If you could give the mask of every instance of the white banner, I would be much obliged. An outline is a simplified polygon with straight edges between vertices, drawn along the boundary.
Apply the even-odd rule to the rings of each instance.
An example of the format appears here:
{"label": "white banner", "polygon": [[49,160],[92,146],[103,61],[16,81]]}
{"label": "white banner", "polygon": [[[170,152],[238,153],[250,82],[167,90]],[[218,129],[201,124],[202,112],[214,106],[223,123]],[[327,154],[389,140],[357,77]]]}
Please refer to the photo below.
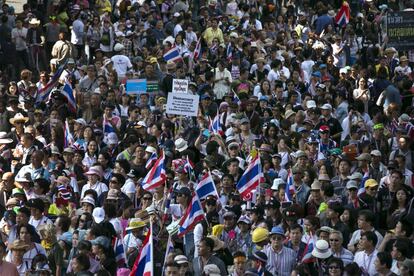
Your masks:
{"label": "white banner", "polygon": [[173,93],[188,93],[188,91],[189,81],[184,79],[173,79],[172,92]]}
{"label": "white banner", "polygon": [[191,116],[196,117],[198,113],[199,101],[199,96],[197,95],[186,94],[180,93],[168,93],[166,112],[168,114],[180,115],[185,116]]}

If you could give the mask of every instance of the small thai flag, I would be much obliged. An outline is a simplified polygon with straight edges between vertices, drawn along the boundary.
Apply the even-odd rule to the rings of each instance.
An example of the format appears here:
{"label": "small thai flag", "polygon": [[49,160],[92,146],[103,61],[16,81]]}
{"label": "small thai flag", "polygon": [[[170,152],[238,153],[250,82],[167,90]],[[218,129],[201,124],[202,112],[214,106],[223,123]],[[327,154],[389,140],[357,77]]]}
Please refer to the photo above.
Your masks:
{"label": "small thai flag", "polygon": [[171,61],[173,62],[177,62],[182,60],[182,58],[180,54],[179,49],[177,47],[173,47],[163,55],[164,60],[167,62]]}
{"label": "small thai flag", "polygon": [[345,26],[349,23],[350,17],[350,9],[349,4],[345,1],[344,1],[340,9],[336,15],[335,18],[335,23],[339,26]]}
{"label": "small thai flag", "polygon": [[38,104],[47,100],[48,98],[49,100],[49,96],[54,87],[58,84],[59,80],[60,77],[63,72],[66,65],[66,62],[60,66],[52,77],[46,85],[46,86],[41,89],[40,88],[37,92],[36,99],[36,104]]}
{"label": "small thai flag", "polygon": [[153,164],[157,159],[157,155],[154,151],[154,154],[153,152],[147,161],[145,167],[147,170],[150,169]]}
{"label": "small thai flag", "polygon": [[60,185],[57,187],[58,191],[59,193],[60,191],[61,197],[65,200],[70,200],[72,195],[71,194],[65,186],[66,185]]}
{"label": "small thai flag", "polygon": [[369,171],[366,171],[364,174],[364,175],[360,183],[360,184],[357,195],[359,196],[364,193],[365,193],[365,183],[367,179],[368,181],[369,177]]}
{"label": "small thai flag", "polygon": [[124,247],[121,239],[116,237],[115,240],[113,249],[114,249],[116,261],[117,261],[118,267],[123,267],[125,264],[126,259],[126,255],[124,251]]}
{"label": "small thai flag", "polygon": [[70,131],[69,125],[67,120],[65,121],[64,132],[65,135],[64,140],[64,146],[65,148],[71,146],[75,143],[74,139]]}
{"label": "small thai flag", "polygon": [[221,126],[220,119],[220,115],[217,111],[217,115],[214,118],[212,122],[210,119],[210,131],[211,131],[215,134],[219,134],[221,136],[225,135],[224,134],[223,130]]}
{"label": "small thai flag", "polygon": [[239,107],[241,105],[241,101],[236,93],[234,93],[233,99],[233,103],[236,103]]}
{"label": "small thai flag", "polygon": [[154,165],[149,171],[143,180],[141,185],[143,189],[149,191],[155,188],[164,183],[166,179],[166,175],[165,164],[164,165],[165,159],[164,153],[162,150],[160,158],[156,161]]}
{"label": "small thai flag", "polygon": [[69,110],[75,114],[77,109],[75,97],[74,96],[72,87],[70,83],[66,81],[62,91],[62,93],[65,97],[67,99]]}
{"label": "small thai flag", "polygon": [[105,118],[104,117],[103,124],[103,130],[104,134],[109,134],[107,133],[115,132],[115,130],[109,121]]}
{"label": "small thai flag", "polygon": [[264,178],[260,161],[260,157],[257,155],[248,166],[244,173],[237,184],[236,187],[242,197],[246,199],[252,198],[251,196],[251,192],[258,187],[260,183],[264,181]]}
{"label": "small thai flag", "polygon": [[195,61],[199,59],[200,58],[202,54],[201,43],[201,37],[200,37],[197,42],[196,46],[192,55],[192,59]]}
{"label": "small thai flag", "polygon": [[291,169],[289,169],[288,174],[285,190],[285,198],[287,202],[291,202],[293,199],[292,195],[295,193],[295,188],[293,180],[293,177]]}
{"label": "small thai flag", "polygon": [[197,195],[200,200],[206,199],[208,196],[212,195],[216,197],[218,199],[219,197],[214,181],[210,173],[211,172],[209,172],[205,174],[201,180],[197,185],[195,190]]}
{"label": "small thai flag", "polygon": [[183,236],[194,228],[197,223],[204,219],[205,215],[204,211],[198,198],[197,194],[193,194],[193,197],[191,202],[189,206],[188,206],[184,215],[179,222],[178,237],[182,237]]}
{"label": "small thai flag", "polygon": [[[171,238],[171,235],[169,235],[167,243],[165,255],[164,260],[164,264],[163,266],[164,268],[167,262],[168,255],[172,252],[173,252],[174,248],[174,245]],[[165,275],[163,269],[162,275]]]}
{"label": "small thai flag", "polygon": [[154,259],[153,258],[153,243],[152,226],[151,226],[147,234],[143,243],[143,245],[134,263],[134,264],[133,268],[130,274],[130,276],[152,276],[154,275],[153,268]]}

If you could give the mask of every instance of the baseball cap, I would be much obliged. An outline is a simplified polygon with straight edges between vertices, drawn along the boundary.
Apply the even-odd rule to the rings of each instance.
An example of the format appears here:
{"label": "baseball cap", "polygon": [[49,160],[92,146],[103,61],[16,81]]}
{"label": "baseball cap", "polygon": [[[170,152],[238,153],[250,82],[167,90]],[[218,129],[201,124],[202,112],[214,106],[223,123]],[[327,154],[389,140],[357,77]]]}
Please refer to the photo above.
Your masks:
{"label": "baseball cap", "polygon": [[374,179],[369,179],[365,181],[365,188],[369,188],[378,186],[378,182]]}

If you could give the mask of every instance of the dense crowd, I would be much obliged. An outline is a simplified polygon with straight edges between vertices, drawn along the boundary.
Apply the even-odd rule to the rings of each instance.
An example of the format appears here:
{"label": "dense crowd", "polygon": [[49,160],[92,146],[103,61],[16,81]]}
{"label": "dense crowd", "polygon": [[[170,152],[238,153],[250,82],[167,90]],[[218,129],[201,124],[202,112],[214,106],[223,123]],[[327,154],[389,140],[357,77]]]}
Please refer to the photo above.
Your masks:
{"label": "dense crowd", "polygon": [[[18,13],[9,1],[0,1],[0,213],[0,275],[167,275],[283,275],[380,275],[414,275],[413,225],[414,221],[414,125],[413,76],[414,52],[390,43],[386,27],[388,12],[414,12],[413,0],[318,1],[226,0],[91,0],[29,0]],[[200,96],[197,116],[180,116],[167,113],[167,100],[172,95],[174,79],[188,80],[188,94]],[[137,79],[146,81],[146,90],[136,92],[130,85]]]}

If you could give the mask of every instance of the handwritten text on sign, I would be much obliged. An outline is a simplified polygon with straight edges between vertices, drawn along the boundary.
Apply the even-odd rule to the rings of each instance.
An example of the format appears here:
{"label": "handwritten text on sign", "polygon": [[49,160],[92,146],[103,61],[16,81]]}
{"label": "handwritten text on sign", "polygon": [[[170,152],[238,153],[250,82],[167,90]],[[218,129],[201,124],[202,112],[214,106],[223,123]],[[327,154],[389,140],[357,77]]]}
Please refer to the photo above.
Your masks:
{"label": "handwritten text on sign", "polygon": [[188,91],[188,86],[189,84],[188,80],[180,79],[173,79],[172,93],[187,93]]}
{"label": "handwritten text on sign", "polygon": [[198,95],[194,95],[181,93],[168,93],[167,105],[166,109],[166,113],[169,114],[188,116],[197,116],[199,103],[199,97]]}

